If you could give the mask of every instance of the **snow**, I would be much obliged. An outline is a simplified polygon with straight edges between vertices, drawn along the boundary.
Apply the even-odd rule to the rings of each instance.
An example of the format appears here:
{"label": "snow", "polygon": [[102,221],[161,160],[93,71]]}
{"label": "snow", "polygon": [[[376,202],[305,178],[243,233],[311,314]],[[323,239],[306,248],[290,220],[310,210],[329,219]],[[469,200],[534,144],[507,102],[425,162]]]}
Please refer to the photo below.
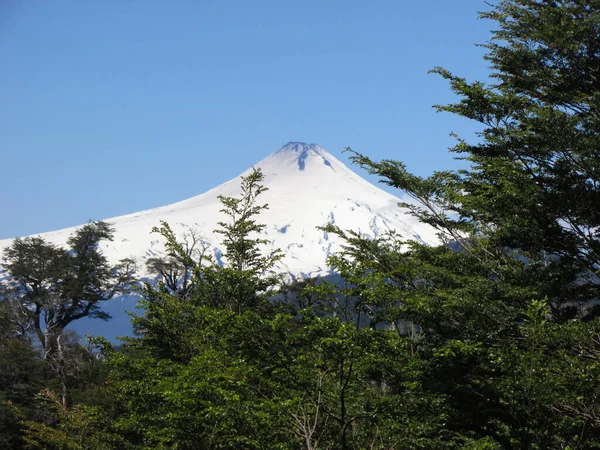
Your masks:
{"label": "snow", "polygon": [[[340,248],[340,239],[315,228],[326,223],[334,223],[342,229],[353,229],[375,238],[393,229],[404,237],[432,244],[438,241],[434,231],[398,207],[400,199],[367,182],[318,145],[298,142],[290,142],[254,166],[261,169],[265,176],[264,185],[269,189],[259,197],[259,203],[268,203],[269,209],[260,213],[259,222],[266,224],[265,238],[271,240],[273,248],[281,248],[285,254],[278,269],[295,277],[325,275],[331,272],[325,259]],[[226,220],[222,212],[218,196],[238,196],[240,192],[240,177],[251,172],[251,167],[241,175],[198,196],[165,206],[105,220],[115,228],[114,241],[102,243],[102,250],[111,263],[130,256],[137,261],[140,277],[147,276],[144,261],[163,252],[161,237],[150,233],[152,227],[158,226],[161,220],[168,222],[179,236],[191,229],[204,238],[215,256],[221,253],[220,244],[221,236],[213,233],[218,221]],[[63,246],[76,227],[40,234],[43,239]],[[126,327],[121,307],[113,300],[106,310],[118,316],[118,328]],[[11,244],[11,240],[2,240],[0,244],[0,252]],[[94,320],[93,331],[97,332],[100,327]],[[130,330],[122,329],[116,335],[127,334]],[[126,309],[133,310],[131,300]]]}

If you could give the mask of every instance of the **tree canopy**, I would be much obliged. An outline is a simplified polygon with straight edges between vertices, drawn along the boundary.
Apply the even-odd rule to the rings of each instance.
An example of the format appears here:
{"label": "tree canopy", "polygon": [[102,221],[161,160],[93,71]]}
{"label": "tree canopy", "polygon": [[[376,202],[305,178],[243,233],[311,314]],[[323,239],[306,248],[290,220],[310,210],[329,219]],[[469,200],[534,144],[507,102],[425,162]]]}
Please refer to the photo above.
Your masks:
{"label": "tree canopy", "polygon": [[[397,160],[376,161],[354,152],[353,161],[412,198],[401,207],[438,230],[441,244],[429,246],[391,232],[374,240],[330,224],[323,228],[343,239],[343,249],[328,260],[342,281],[338,284],[307,280],[287,288],[274,272],[280,253],[266,251],[260,220],[263,175],[256,170],[243,178],[240,197],[221,197],[225,219],[219,225],[225,253],[214,259],[194,232],[181,239],[165,222],[155,229],[165,240],[167,254],[148,263],[160,280],[144,287],[140,314],[132,318],[137,334],[118,349],[98,338],[86,349],[71,342],[69,349],[78,356],[81,384],[97,394],[69,406],[54,394],[55,385],[42,377],[44,358],[29,344],[38,309],[49,327],[61,330],[81,314],[105,318],[96,306],[119,288],[119,271],[110,270],[97,250],[97,240],[111,235],[105,225],[91,225],[69,241],[70,252],[33,238],[16,241],[7,254],[7,265],[16,283],[13,290],[3,290],[0,305],[0,358],[12,369],[0,372],[3,385],[0,413],[0,444],[14,448],[91,449],[429,449],[591,449],[600,447],[600,320],[598,316],[600,115],[600,2],[596,0],[503,0],[480,15],[496,24],[490,42],[484,44],[491,70],[489,83],[470,81],[439,67],[433,71],[448,81],[459,100],[436,108],[477,122],[482,130],[473,138],[458,137],[453,151],[470,166],[419,178]],[[288,304],[274,300],[273,293],[296,300]]]}

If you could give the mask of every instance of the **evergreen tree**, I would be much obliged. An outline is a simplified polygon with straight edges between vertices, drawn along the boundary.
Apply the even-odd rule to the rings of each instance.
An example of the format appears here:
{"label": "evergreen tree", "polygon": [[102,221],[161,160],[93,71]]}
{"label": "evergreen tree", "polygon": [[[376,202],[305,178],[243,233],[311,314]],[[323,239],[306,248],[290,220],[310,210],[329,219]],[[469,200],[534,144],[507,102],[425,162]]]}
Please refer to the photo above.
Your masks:
{"label": "evergreen tree", "polygon": [[[483,46],[488,50],[485,59],[491,64],[493,83],[471,82],[439,67],[433,71],[449,80],[452,90],[462,98],[458,103],[437,108],[477,121],[481,126],[480,138],[474,144],[461,139],[452,150],[471,163],[471,168],[461,171],[436,173],[427,180],[411,175],[400,162],[392,161],[374,162],[357,154],[355,161],[386,179],[388,183],[404,190],[422,206],[409,206],[419,218],[437,228],[447,239],[458,243],[465,249],[475,246],[474,236],[483,236],[497,247],[505,246],[517,250],[533,267],[542,266],[536,273],[540,287],[549,298],[556,315],[567,304],[582,304],[598,297],[597,271],[600,267],[599,161],[600,135],[600,81],[597,74],[600,69],[600,4],[596,1],[566,1],[513,0],[501,2],[491,11],[480,16],[496,21],[498,27],[489,43]],[[470,241],[463,238],[463,232],[470,233]]]}
{"label": "evergreen tree", "polygon": [[[448,429],[493,448],[597,448],[600,429],[600,403],[597,396],[600,378],[598,324],[593,305],[598,299],[599,239],[599,204],[600,93],[600,4],[596,1],[571,1],[503,0],[481,16],[496,21],[498,27],[487,47],[492,83],[470,82],[439,67],[434,71],[450,81],[453,91],[461,97],[458,103],[437,108],[477,121],[483,128],[474,144],[460,138],[452,150],[471,163],[468,170],[438,172],[425,179],[411,174],[402,163],[390,160],[377,162],[355,153],[354,160],[392,186],[402,189],[415,201],[405,205],[416,217],[438,229],[444,245],[434,248],[395,239],[375,244],[352,238],[341,264],[354,264],[364,297],[388,312],[388,319],[417,324],[416,356],[428,362],[427,371],[419,375],[426,390],[447,397]],[[390,259],[390,249],[401,245],[408,250]],[[371,297],[368,288],[380,294]]]}
{"label": "evergreen tree", "polygon": [[[203,245],[196,233],[189,233],[180,240],[165,221],[152,230],[164,236],[167,253],[167,258],[153,258],[148,265],[149,270],[159,275],[159,283],[158,288],[146,284],[146,298],[155,298],[160,304],[163,300],[169,303],[168,296],[173,293],[197,305],[204,305],[231,309],[240,313],[248,309],[260,309],[268,306],[267,298],[280,283],[279,277],[274,274],[273,269],[282,256],[280,249],[268,251],[264,248],[269,244],[268,240],[260,237],[266,225],[256,222],[256,217],[269,205],[256,203],[259,196],[268,189],[261,184],[264,177],[260,170],[253,170],[249,175],[242,177],[240,197],[219,197],[223,207],[221,212],[230,219],[229,222],[222,221],[214,232],[223,235],[224,261],[215,261],[213,257],[207,254],[207,246]],[[162,300],[158,299],[163,293],[168,295]]]}
{"label": "evergreen tree", "polygon": [[240,198],[220,196],[219,199],[223,207],[220,211],[229,218],[229,222],[218,222],[219,228],[214,231],[223,236],[224,255],[226,262],[225,267],[207,273],[207,283],[203,284],[210,289],[204,296],[212,295],[217,302],[239,312],[264,307],[266,295],[281,281],[273,274],[274,265],[283,257],[280,249],[265,251],[264,247],[271,242],[260,237],[266,226],[256,222],[259,213],[269,207],[265,204],[257,204],[257,197],[268,189],[262,183],[265,177],[260,170],[253,169],[251,173],[242,178]]}
{"label": "evergreen tree", "polygon": [[268,297],[275,289],[280,280],[270,272],[281,255],[279,250],[265,252],[261,247],[269,243],[259,236],[265,226],[256,222],[256,216],[268,205],[257,205],[257,197],[267,189],[262,185],[263,175],[258,169],[242,178],[240,198],[222,197],[223,213],[232,221],[219,223],[220,228],[214,231],[224,235],[225,259],[220,265],[209,253],[196,233],[189,233],[181,239],[177,237],[169,225],[164,222],[152,231],[161,234],[165,241],[166,259],[154,258],[147,267],[159,276],[158,285],[145,284],[143,298],[139,303],[145,314],[133,318],[134,329],[141,338],[132,340],[130,344],[148,349],[154,356],[186,362],[193,356],[194,350],[190,343],[191,338],[198,328],[195,311],[199,306],[230,310],[240,314],[248,310],[260,311],[270,309]]}

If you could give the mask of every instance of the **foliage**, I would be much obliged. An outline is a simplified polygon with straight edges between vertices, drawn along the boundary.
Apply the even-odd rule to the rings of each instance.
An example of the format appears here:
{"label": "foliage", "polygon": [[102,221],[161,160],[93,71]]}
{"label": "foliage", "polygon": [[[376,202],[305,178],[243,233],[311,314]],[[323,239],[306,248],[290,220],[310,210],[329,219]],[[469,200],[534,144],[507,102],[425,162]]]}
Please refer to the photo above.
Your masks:
{"label": "foliage", "polygon": [[103,416],[97,408],[81,405],[77,405],[71,408],[67,408],[53,391],[42,391],[38,397],[38,409],[45,414],[45,421],[24,421],[24,434],[25,448],[33,450],[103,450],[107,448],[120,448],[119,439],[106,431],[110,426],[102,420]]}
{"label": "foliage", "polygon": [[[165,221],[152,230],[164,236],[167,253],[167,260],[162,262],[159,258],[154,258],[149,266],[150,270],[159,275],[158,287],[148,284],[144,287],[145,299],[141,304],[146,310],[146,318],[153,317],[152,308],[162,308],[162,303],[172,303],[171,295],[173,294],[195,305],[207,305],[219,308],[227,308],[241,313],[249,309],[256,310],[269,307],[266,298],[274,293],[281,279],[273,273],[276,263],[283,257],[279,249],[268,251],[263,248],[270,242],[259,237],[265,226],[256,222],[256,216],[269,206],[257,204],[257,197],[267,189],[261,184],[264,175],[258,170],[253,170],[249,175],[242,177],[240,198],[219,196],[223,206],[222,213],[230,218],[230,222],[219,222],[219,228],[214,231],[224,236],[225,260],[219,262],[209,255],[205,245],[199,250],[200,238],[194,233],[189,233],[180,240]],[[148,337],[149,324],[143,318],[139,318],[134,321],[138,330],[143,330]],[[186,304],[182,304],[179,308],[187,308]]]}
{"label": "foliage", "polygon": [[[44,440],[43,436],[52,435],[54,439],[62,433],[56,430],[59,419],[56,412],[61,412],[60,420],[68,417],[70,421],[87,410],[88,406],[77,406],[74,410],[67,409],[63,404],[53,405],[59,397],[54,393],[61,390],[62,381],[53,369],[51,362],[43,359],[43,355],[28,336],[16,336],[6,332],[6,325],[9,329],[13,325],[0,319],[0,328],[5,336],[0,337],[0,443],[2,449],[43,448],[95,448],[90,446],[77,447],[66,443],[52,447],[49,440]],[[107,401],[99,387],[105,380],[105,368],[97,353],[79,344],[78,339],[71,333],[63,332],[63,342],[65,374],[70,391],[69,396],[73,403],[89,405],[89,411]],[[74,433],[80,424],[72,424],[70,433]],[[86,440],[88,446],[89,437],[86,430]],[[72,438],[64,436],[65,443]]]}
{"label": "foliage", "polygon": [[311,297],[319,310],[316,316],[311,308],[287,314],[266,303],[266,297],[277,278],[264,277],[279,256],[275,252],[264,257],[257,248],[265,242],[245,235],[263,230],[252,217],[262,209],[254,206],[255,194],[262,192],[260,172],[253,172],[243,183],[242,199],[225,200],[232,222],[221,224],[228,239],[226,261],[237,261],[238,266],[224,267],[202,260],[188,258],[190,246],[178,241],[165,223],[159,230],[167,240],[167,247],[193,275],[186,295],[182,296],[160,284],[156,287],[146,286],[143,299],[144,315],[134,318],[138,337],[127,341],[125,352],[112,353],[109,358],[110,376],[109,396],[114,400],[115,431],[133,448],[268,448],[428,448],[443,441],[454,442],[455,436],[443,430],[443,416],[423,413],[442,406],[439,399],[425,393],[416,377],[420,362],[412,358],[411,342],[394,332],[359,327],[350,317],[353,287],[338,293],[332,284],[322,283],[298,294]]}
{"label": "foliage", "polygon": [[207,246],[195,230],[189,229],[182,240],[178,239],[168,223],[161,221],[160,227],[153,227],[152,232],[160,234],[165,240],[166,253],[165,257],[154,257],[147,260],[146,267],[149,272],[159,276],[159,286],[161,291],[176,295],[184,299],[193,291],[200,276],[199,273],[205,262],[210,262],[210,258],[206,254]]}
{"label": "foliage", "polygon": [[228,262],[231,269],[239,271],[251,271],[260,276],[268,275],[268,272],[281,257],[280,249],[264,254],[259,247],[270,242],[264,239],[254,237],[251,235],[262,233],[266,225],[257,223],[254,217],[264,210],[268,209],[268,205],[260,205],[256,203],[257,197],[268,189],[262,183],[265,177],[259,169],[253,169],[251,173],[241,178],[241,198],[218,196],[223,206],[221,212],[230,218],[230,222],[219,222],[219,228],[215,232],[223,235],[223,244],[226,250],[224,255]]}
{"label": "foliage", "polygon": [[[505,448],[597,448],[596,435],[600,432],[598,390],[599,325],[594,306],[598,296],[598,209],[598,171],[600,143],[598,105],[600,54],[597,37],[600,24],[600,5],[596,2],[515,0],[501,2],[482,17],[495,20],[499,27],[487,47],[493,83],[470,82],[441,68],[433,70],[448,80],[461,101],[437,108],[480,122],[482,129],[475,144],[459,138],[453,150],[470,163],[469,169],[436,173],[426,179],[411,174],[402,163],[389,160],[378,162],[354,153],[354,160],[372,173],[382,176],[385,183],[405,191],[413,200],[404,206],[422,221],[438,229],[443,245],[436,247],[390,239],[385,242],[368,242],[358,236],[346,236],[349,245],[338,266],[354,267],[357,287],[369,285],[379,293],[370,302],[378,307],[387,298],[388,320],[418,324],[417,356],[429,363],[422,377],[426,390],[444,396],[451,411],[446,427],[462,435]],[[389,252],[399,244],[406,246],[406,253]]]}
{"label": "foliage", "polygon": [[106,259],[99,251],[99,242],[104,239],[112,239],[112,230],[106,222],[96,222],[87,224],[79,229],[67,240],[68,250],[54,245],[38,237],[17,238],[4,253],[4,266],[11,279],[14,293],[18,296],[20,304],[24,306],[20,311],[27,314],[26,320],[32,321],[37,338],[44,349],[46,357],[56,352],[60,342],[60,334],[70,323],[83,317],[98,318],[106,320],[110,317],[101,310],[101,302],[109,299],[127,289],[132,281],[134,269],[133,262],[129,260],[124,260],[114,267],[110,267]]}
{"label": "foliage", "polygon": [[[30,340],[21,336],[17,337],[13,334],[15,326],[0,315],[0,447],[9,450],[22,448],[23,443],[20,422],[24,416],[34,415],[35,407],[34,397],[43,385],[43,365],[40,357],[31,344]],[[5,312],[3,306],[0,302],[0,311]]]}
{"label": "foliage", "polygon": [[67,239],[68,250],[49,243],[38,237],[30,237],[15,240],[4,252],[4,266],[10,278],[10,289],[4,288],[0,294],[0,302],[10,310],[9,316],[11,321],[18,324],[18,333],[24,335],[31,327],[43,350],[43,357],[57,374],[61,382],[62,401],[66,405],[69,400],[69,362],[67,356],[69,344],[63,331],[70,323],[85,317],[107,320],[110,316],[101,310],[101,303],[129,289],[135,268],[132,260],[123,260],[112,268],[99,250],[99,242],[104,239],[112,239],[112,230],[106,222],[94,222],[82,227]]}
{"label": "foliage", "polygon": [[[243,177],[241,197],[220,197],[228,222],[219,223],[225,251],[223,260],[213,260],[195,232],[180,240],[166,222],[154,230],[166,240],[167,258],[150,260],[149,268],[160,277],[158,284],[143,287],[142,315],[133,317],[136,335],[118,350],[99,340],[100,351],[82,347],[63,333],[63,383],[71,373],[75,405],[70,408],[46,387],[57,380],[40,380],[44,361],[29,342],[30,328],[26,320],[39,307],[48,318],[75,318],[82,312],[101,317],[100,311],[80,300],[95,299],[108,273],[96,249],[97,238],[109,232],[102,227],[70,241],[72,253],[34,239],[17,241],[6,257],[18,290],[3,291],[0,311],[0,380],[3,386],[0,408],[0,445],[15,448],[96,449],[360,449],[591,449],[600,447],[600,322],[597,313],[599,257],[598,166],[599,162],[600,2],[567,0],[505,0],[481,15],[499,26],[486,46],[492,83],[469,82],[440,68],[434,70],[448,81],[460,101],[437,108],[477,121],[483,128],[474,144],[461,139],[453,150],[470,163],[470,169],[435,173],[426,179],[411,174],[402,163],[390,160],[377,162],[354,152],[354,161],[409,195],[408,211],[440,232],[440,245],[430,246],[404,239],[393,232],[373,240],[330,224],[322,229],[340,236],[345,244],[329,261],[340,277],[337,283],[303,280],[284,289],[272,272],[280,252],[266,253],[257,216],[266,206],[255,203],[265,188],[259,170]],[[275,292],[295,303],[287,308],[269,300]],[[84,395],[87,386],[96,394]]]}

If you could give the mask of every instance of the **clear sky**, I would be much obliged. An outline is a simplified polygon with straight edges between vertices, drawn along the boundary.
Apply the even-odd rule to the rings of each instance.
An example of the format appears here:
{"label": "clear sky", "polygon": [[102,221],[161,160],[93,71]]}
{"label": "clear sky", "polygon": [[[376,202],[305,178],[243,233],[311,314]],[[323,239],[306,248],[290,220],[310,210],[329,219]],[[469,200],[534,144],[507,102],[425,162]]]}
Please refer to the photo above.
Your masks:
{"label": "clear sky", "polygon": [[0,239],[48,231],[164,205],[197,195],[235,176],[289,141],[315,142],[345,162],[341,149],[349,146],[376,159],[391,158],[404,161],[418,175],[457,166],[446,149],[452,144],[451,130],[468,138],[476,128],[466,121],[435,112],[431,105],[453,101],[446,82],[426,72],[437,65],[472,79],[486,79],[487,70],[482,49],[473,44],[487,41],[492,23],[477,19],[477,11],[489,9],[482,0],[439,0],[417,1],[387,0],[176,0],[0,0]]}

